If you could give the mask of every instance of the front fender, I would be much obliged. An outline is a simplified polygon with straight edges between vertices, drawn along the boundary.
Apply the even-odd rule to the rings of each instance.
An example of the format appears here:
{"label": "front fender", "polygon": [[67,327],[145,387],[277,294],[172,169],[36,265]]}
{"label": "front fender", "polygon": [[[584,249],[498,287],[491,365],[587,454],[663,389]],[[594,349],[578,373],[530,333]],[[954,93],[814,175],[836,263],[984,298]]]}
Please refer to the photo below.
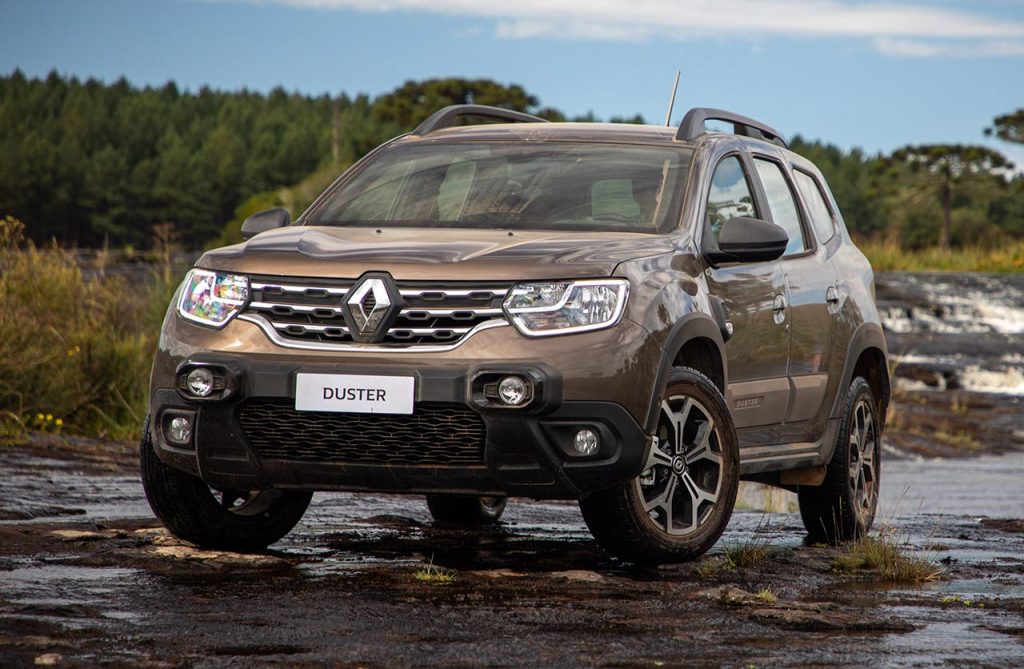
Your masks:
{"label": "front fender", "polygon": [[698,338],[710,340],[717,349],[722,380],[727,379],[727,359],[725,353],[725,346],[719,325],[712,317],[705,313],[695,312],[684,316],[671,327],[662,346],[661,356],[649,405],[650,407],[644,424],[649,434],[656,430],[660,407],[658,401],[665,388],[667,376],[679,353],[688,342]]}
{"label": "front fender", "polygon": [[638,298],[629,305],[627,316],[647,330],[660,351],[656,370],[648,398],[648,411],[643,426],[649,435],[656,430],[659,406],[658,399],[663,393],[668,373],[682,348],[690,341],[697,338],[709,340],[717,352],[721,380],[727,379],[725,347],[721,325],[714,319],[710,296],[699,278],[702,270],[698,256],[689,245],[673,253],[654,256],[622,263],[616,270],[615,275],[628,277],[634,289],[630,297]]}

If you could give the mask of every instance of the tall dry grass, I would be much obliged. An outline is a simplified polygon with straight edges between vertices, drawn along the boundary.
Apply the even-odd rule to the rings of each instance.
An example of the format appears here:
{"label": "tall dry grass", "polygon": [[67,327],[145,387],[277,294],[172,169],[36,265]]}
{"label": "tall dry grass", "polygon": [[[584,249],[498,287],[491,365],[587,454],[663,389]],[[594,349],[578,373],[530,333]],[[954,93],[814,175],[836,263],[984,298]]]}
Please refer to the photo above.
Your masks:
{"label": "tall dry grass", "polygon": [[174,287],[169,262],[169,238],[166,228],[156,248],[164,244],[163,263],[158,262],[149,279],[141,282],[122,277],[107,276],[102,259],[87,278],[72,254],[54,245],[40,248],[23,239],[24,225],[9,216],[0,221],[0,437],[19,437],[27,428],[70,432],[118,439],[134,437],[145,414],[148,375],[161,321]]}
{"label": "tall dry grass", "polygon": [[992,272],[1024,272],[1024,240],[1010,241],[992,248],[972,246],[955,248],[946,253],[936,247],[917,250],[909,250],[892,241],[867,240],[858,241],[857,245],[868,258],[876,271],[907,271]]}

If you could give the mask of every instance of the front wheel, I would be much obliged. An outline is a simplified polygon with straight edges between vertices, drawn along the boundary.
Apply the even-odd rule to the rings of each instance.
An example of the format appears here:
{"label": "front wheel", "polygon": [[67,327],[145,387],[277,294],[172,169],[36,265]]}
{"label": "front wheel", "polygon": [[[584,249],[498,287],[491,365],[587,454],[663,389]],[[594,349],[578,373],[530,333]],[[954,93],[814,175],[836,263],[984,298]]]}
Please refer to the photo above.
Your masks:
{"label": "front wheel", "polygon": [[833,543],[861,537],[869,531],[874,519],[878,503],[881,460],[881,424],[878,418],[875,400],[867,380],[857,376],[851,384],[846,397],[843,417],[836,445],[823,483],[819,486],[799,486],[798,497],[802,519],[811,539]]}
{"label": "front wheel", "polygon": [[579,503],[584,519],[597,540],[609,553],[634,562],[659,563],[691,560],[703,554],[716,543],[730,520],[738,489],[739,475],[738,441],[730,413],[722,393],[707,377],[693,369],[678,367],[671,370],[661,406],[656,443],[651,447],[644,469],[636,479],[590,495]]}
{"label": "front wheel", "polygon": [[213,490],[197,477],[167,466],[156,455],[149,431],[150,421],[148,416],[144,424],[140,447],[141,478],[146,496],[153,511],[174,536],[203,548],[242,551],[259,551],[277,541],[290,532],[302,517],[312,498],[312,492],[272,490]]}

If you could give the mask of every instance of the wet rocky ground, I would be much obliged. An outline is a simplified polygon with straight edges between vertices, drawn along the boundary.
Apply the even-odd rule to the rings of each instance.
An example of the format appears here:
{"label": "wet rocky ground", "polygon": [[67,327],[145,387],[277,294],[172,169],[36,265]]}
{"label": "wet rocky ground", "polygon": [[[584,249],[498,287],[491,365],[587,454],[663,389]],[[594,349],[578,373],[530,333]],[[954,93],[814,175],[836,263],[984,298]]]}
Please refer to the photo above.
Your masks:
{"label": "wet rocky ground", "polygon": [[28,666],[236,667],[551,666],[1024,666],[1024,276],[898,274],[878,276],[878,299],[894,363],[895,390],[882,473],[882,510],[876,535],[933,566],[935,581],[890,583],[874,571],[841,568],[851,549],[807,545],[792,494],[746,486],[726,534],[713,551],[696,563],[639,569],[607,557],[593,542],[574,504],[513,500],[500,525],[486,530],[436,526],[419,498],[378,495],[319,494],[297,530],[264,554],[250,555],[201,551],[173,539],[154,520],[142,494],[133,446],[78,439],[34,437],[24,444],[0,446],[0,668]]}
{"label": "wet rocky ground", "polygon": [[933,665],[1022,666],[1024,656],[1024,453],[944,461],[889,457],[883,472],[883,530],[911,555],[931,561],[940,579],[923,585],[883,583],[873,571],[842,571],[835,564],[847,549],[805,545],[799,514],[755,511],[759,491],[749,490],[720,545],[699,562],[656,568],[635,568],[607,557],[592,541],[574,504],[514,500],[500,526],[489,530],[435,526],[419,498],[378,495],[320,494],[298,529],[266,553],[254,555],[201,551],[172,539],[152,518],[142,495],[131,447],[37,440],[0,451],[0,666],[137,666],[141,667],[360,666],[798,666]]}
{"label": "wet rocky ground", "polygon": [[1024,274],[1013,275],[918,273],[890,273],[876,275],[877,300],[890,352],[895,399],[887,430],[889,441],[904,450],[932,456],[956,457],[1024,449]]}

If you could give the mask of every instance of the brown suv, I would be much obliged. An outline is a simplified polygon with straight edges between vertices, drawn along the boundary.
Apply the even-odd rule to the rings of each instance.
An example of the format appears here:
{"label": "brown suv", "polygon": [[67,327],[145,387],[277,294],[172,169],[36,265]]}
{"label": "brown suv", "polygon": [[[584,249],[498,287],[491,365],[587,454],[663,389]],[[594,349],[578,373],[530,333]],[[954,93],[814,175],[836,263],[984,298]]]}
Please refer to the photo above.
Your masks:
{"label": "brown suv", "polygon": [[[439,110],[413,132],[384,144],[346,172],[293,224],[283,209],[256,214],[243,224],[246,243],[207,252],[185,278],[164,323],[152,372],[151,403],[141,445],[142,477],[152,509],[174,534],[202,546],[258,550],[282,538],[300,520],[315,490],[379,491],[424,494],[437,521],[484,523],[497,521],[509,496],[579,500],[584,519],[603,547],[629,560],[655,562],[694,558],[716,543],[730,517],[741,477],[797,491],[806,529],[816,537],[833,540],[863,534],[872,523],[878,497],[881,432],[889,396],[886,348],[874,302],[872,268],[852,242],[819,169],[788,150],[776,131],[754,120],[719,110],[691,109],[679,128],[553,122],[501,109],[464,104]],[[733,133],[707,132],[706,119],[732,125]],[[471,115],[499,123],[454,126]]]}

